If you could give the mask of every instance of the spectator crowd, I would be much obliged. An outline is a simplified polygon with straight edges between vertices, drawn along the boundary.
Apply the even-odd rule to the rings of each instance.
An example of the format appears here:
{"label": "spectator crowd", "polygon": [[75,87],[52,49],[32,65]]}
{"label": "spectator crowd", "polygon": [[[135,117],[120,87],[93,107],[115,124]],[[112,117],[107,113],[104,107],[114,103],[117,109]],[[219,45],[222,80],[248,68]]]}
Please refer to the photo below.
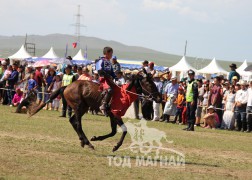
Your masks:
{"label": "spectator crowd", "polygon": [[[199,127],[215,129],[215,128],[248,132],[252,132],[252,81],[248,82],[241,79],[240,75],[236,71],[236,64],[229,65],[231,70],[228,78],[221,76],[217,76],[210,80],[195,78],[195,73],[192,69],[188,71],[188,77],[180,80],[170,72],[161,73],[155,71],[153,62],[144,61],[143,66],[152,78],[157,87],[158,91],[162,94],[162,103],[158,103],[148,100],[140,98],[134,102],[135,118],[169,123],[189,125],[183,130],[194,131],[194,126]],[[37,97],[38,103],[47,102],[51,93],[59,88],[70,84],[77,80],[83,80],[92,81],[99,84],[99,76],[98,72],[89,67],[84,66],[70,65],[59,67],[50,66],[44,67],[33,67],[30,65],[23,66],[16,63],[10,65],[5,61],[0,61],[0,101],[3,105],[16,106],[33,90],[37,90]],[[54,110],[58,111],[60,108],[60,101],[62,100],[62,112],[61,117],[71,116],[72,111],[63,97],[59,95],[52,103],[48,103],[44,110]],[[115,83],[120,86],[128,82],[124,78],[127,73],[133,73],[127,70],[122,71],[120,65],[117,61],[117,59],[114,55],[111,61],[116,77]],[[142,118],[139,115],[139,106],[141,105]]]}

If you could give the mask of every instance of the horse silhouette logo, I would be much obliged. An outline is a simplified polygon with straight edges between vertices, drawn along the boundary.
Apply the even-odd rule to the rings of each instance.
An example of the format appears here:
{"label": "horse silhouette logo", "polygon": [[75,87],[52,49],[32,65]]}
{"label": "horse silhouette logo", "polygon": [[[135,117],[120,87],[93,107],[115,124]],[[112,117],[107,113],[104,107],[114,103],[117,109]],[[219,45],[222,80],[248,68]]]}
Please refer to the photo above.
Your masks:
{"label": "horse silhouette logo", "polygon": [[166,135],[164,131],[161,131],[155,128],[148,128],[146,120],[140,120],[139,122],[135,123],[129,121],[125,123],[128,133],[130,134],[132,143],[130,145],[127,149],[130,149],[132,152],[137,153],[141,153],[145,155],[149,154],[154,148],[156,151],[156,155],[159,155],[159,151],[162,150],[169,150],[176,153],[177,152],[169,148],[166,148],[162,147],[162,140],[170,144],[174,142],[172,141],[168,141]]}

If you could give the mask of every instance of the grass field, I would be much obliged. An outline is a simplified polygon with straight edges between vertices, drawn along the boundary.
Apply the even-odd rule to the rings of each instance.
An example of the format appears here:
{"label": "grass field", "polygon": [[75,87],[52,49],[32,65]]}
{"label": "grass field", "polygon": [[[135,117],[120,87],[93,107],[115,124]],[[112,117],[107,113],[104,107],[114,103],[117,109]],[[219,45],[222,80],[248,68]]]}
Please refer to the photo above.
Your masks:
{"label": "grass field", "polygon": [[[181,130],[183,126],[153,122],[148,122],[148,127],[155,128],[165,132],[169,140],[173,140],[172,148],[173,148],[185,154],[185,168],[161,167],[157,166],[123,167],[109,166],[108,160],[107,156],[126,156],[135,157],[134,153],[127,149],[112,153],[112,149],[120,137],[120,132],[114,137],[101,142],[92,142],[96,149],[93,151],[88,148],[81,148],[77,136],[68,121],[59,118],[59,112],[43,111],[31,118],[23,114],[13,114],[14,108],[4,106],[0,106],[0,179],[102,179],[252,179],[252,134],[237,132],[205,129],[197,128],[195,132],[186,132]],[[87,115],[83,117],[83,127],[86,133],[89,138],[94,135],[101,135],[110,131],[110,123],[106,117]],[[125,148],[129,146],[131,142],[130,136],[128,134],[125,142],[121,148]],[[169,146],[165,143],[162,143],[164,147]]]}

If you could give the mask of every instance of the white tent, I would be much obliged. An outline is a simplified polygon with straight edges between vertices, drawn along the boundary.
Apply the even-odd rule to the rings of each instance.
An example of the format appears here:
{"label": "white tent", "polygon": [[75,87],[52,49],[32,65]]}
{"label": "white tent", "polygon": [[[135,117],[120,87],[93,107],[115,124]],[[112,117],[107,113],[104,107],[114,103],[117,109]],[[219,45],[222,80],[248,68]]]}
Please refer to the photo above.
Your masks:
{"label": "white tent", "polygon": [[31,58],[32,56],[28,53],[24,47],[24,45],[22,45],[20,49],[14,54],[13,55],[8,57],[9,59],[14,60],[23,60],[27,58]]}
{"label": "white tent", "polygon": [[247,60],[245,60],[242,65],[238,68],[236,70],[242,77],[243,80],[245,80],[249,81],[251,79],[252,73],[252,72],[248,71],[243,71],[246,70],[244,69],[248,67]]}
{"label": "white tent", "polygon": [[207,66],[197,71],[198,73],[209,74],[227,74],[228,72],[222,68],[216,60],[215,57]]}
{"label": "white tent", "polygon": [[76,55],[71,59],[76,60],[85,60],[84,56],[83,55],[81,48]]}
{"label": "white tent", "polygon": [[190,65],[188,61],[187,61],[185,56],[183,56],[181,60],[176,64],[168,69],[171,71],[184,72],[185,72],[189,70],[190,69],[194,70],[195,72],[196,70],[196,69]]}
{"label": "white tent", "polygon": [[49,51],[43,56],[41,57],[44,58],[51,58],[52,59],[59,58],[56,54],[52,46]]}

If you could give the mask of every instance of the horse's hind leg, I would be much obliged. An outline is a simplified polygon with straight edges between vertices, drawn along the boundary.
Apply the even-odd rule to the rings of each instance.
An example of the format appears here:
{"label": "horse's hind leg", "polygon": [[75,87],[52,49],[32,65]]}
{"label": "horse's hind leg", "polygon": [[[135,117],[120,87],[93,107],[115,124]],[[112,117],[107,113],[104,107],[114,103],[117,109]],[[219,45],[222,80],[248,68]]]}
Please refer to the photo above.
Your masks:
{"label": "horse's hind leg", "polygon": [[69,120],[72,125],[74,129],[78,135],[81,142],[81,147],[85,147],[83,146],[87,145],[91,148],[94,149],[94,146],[90,143],[85,134],[82,128],[81,119],[81,118],[85,113],[85,112],[81,107],[80,109],[76,109],[75,112],[75,113]]}
{"label": "horse's hind leg", "polygon": [[113,117],[110,117],[111,129],[112,129],[111,133],[101,136],[95,137],[97,136],[93,136],[91,139],[91,141],[101,141],[110,137],[112,137],[116,134],[117,128],[117,124],[114,120]]}
{"label": "horse's hind leg", "polygon": [[114,146],[113,151],[113,152],[119,149],[119,148],[122,144],[127,133],[127,129],[122,119],[123,118],[113,118],[115,119],[117,124],[121,127],[122,131],[122,134],[120,139],[116,146]]}

